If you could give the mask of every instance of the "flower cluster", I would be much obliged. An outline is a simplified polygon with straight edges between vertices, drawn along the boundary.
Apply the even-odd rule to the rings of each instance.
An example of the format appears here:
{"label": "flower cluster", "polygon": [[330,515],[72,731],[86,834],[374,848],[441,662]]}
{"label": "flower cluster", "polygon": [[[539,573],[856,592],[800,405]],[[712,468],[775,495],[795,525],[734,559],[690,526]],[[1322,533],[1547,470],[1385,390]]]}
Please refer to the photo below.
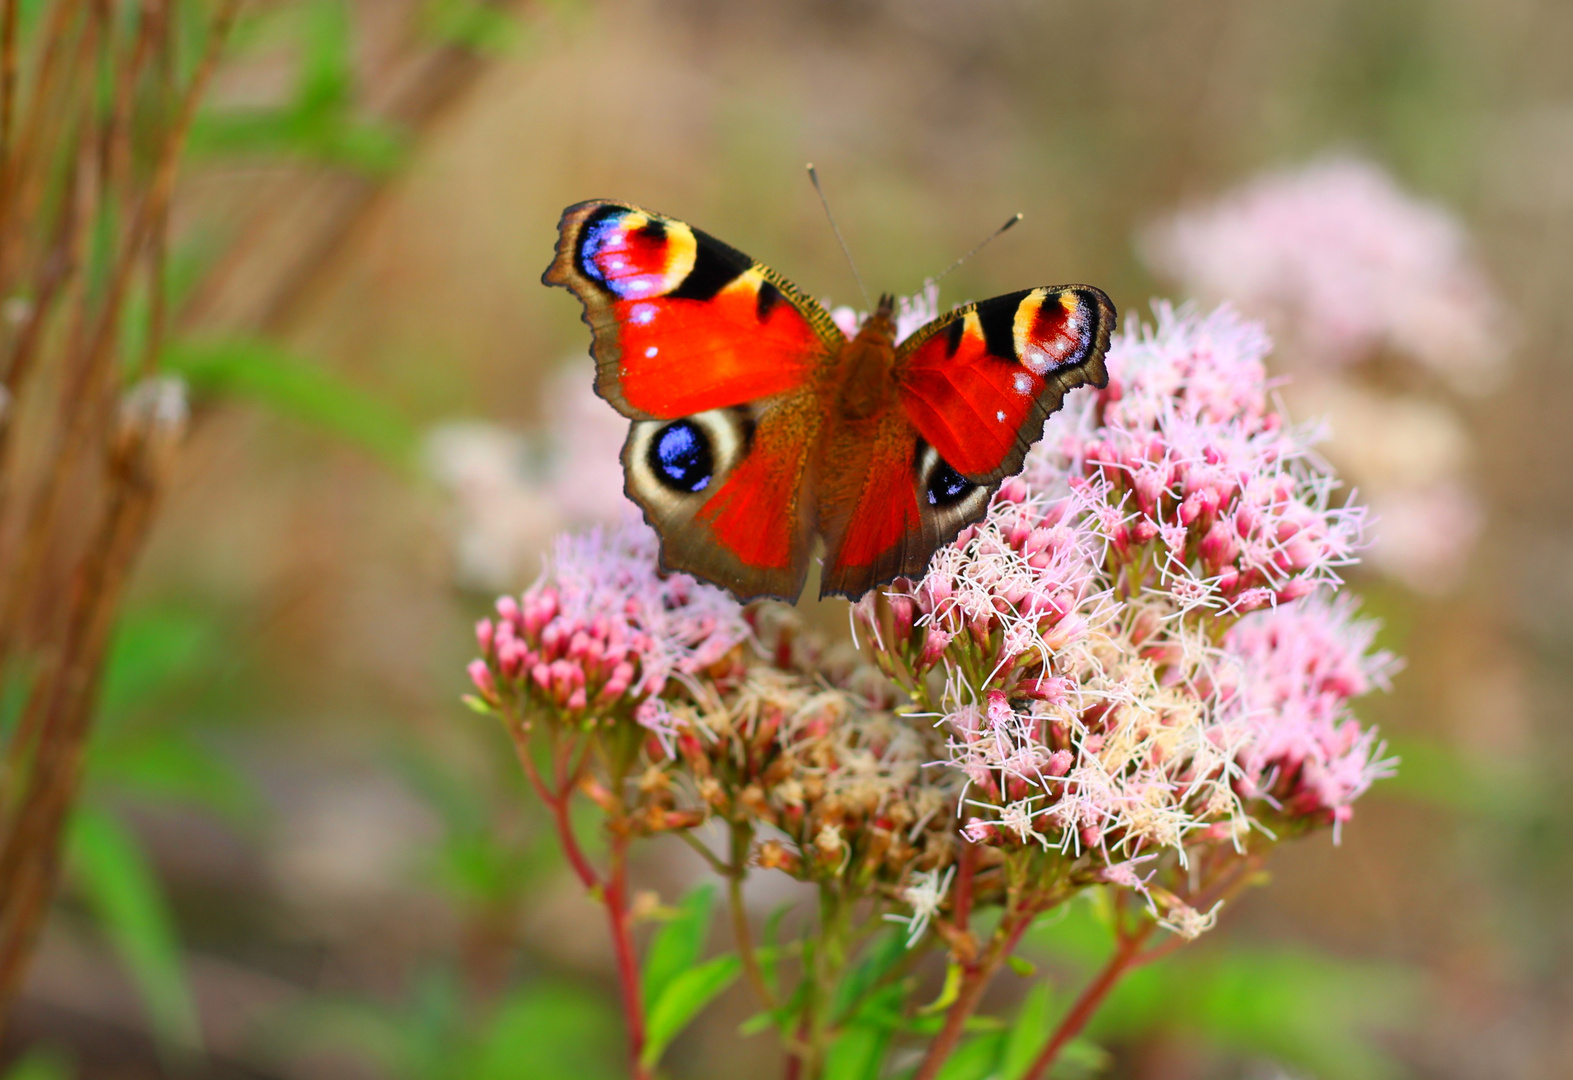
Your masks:
{"label": "flower cluster", "polygon": [[755,864],[809,880],[847,878],[894,887],[913,872],[944,866],[954,855],[959,777],[927,767],[942,751],[942,736],[926,724],[914,724],[893,712],[892,688],[867,664],[838,651],[825,651],[819,638],[805,633],[787,608],[765,604],[750,612],[766,663],[755,663],[740,680],[683,688],[669,700],[640,707],[660,716],[659,725],[644,721],[652,730],[648,767],[639,781],[641,816],[652,826],[676,820],[719,818],[752,834],[762,830],[770,834],[752,846]]}
{"label": "flower cluster", "polygon": [[1205,298],[1229,300],[1269,320],[1285,347],[1308,369],[1363,360],[1380,350],[1390,350],[1422,364],[1469,393],[1489,383],[1505,361],[1501,310],[1484,277],[1470,258],[1464,229],[1448,211],[1405,194],[1384,171],[1367,162],[1334,158],[1305,168],[1265,174],[1208,206],[1182,213],[1151,230],[1143,246],[1149,263]]}
{"label": "flower cluster", "polygon": [[1446,591],[1459,580],[1484,518],[1467,472],[1475,448],[1466,421],[1438,388],[1473,395],[1496,385],[1505,366],[1509,338],[1504,311],[1483,273],[1470,258],[1463,225],[1441,207],[1411,198],[1375,165],[1354,160],[1332,160],[1300,170],[1266,174],[1205,207],[1181,213],[1149,230],[1143,250],[1150,264],[1197,296],[1227,301],[1268,322],[1279,339],[1275,362],[1296,375],[1288,399],[1297,410],[1326,418],[1334,437],[1324,451],[1358,488],[1383,527],[1367,555],[1370,566],[1421,592]]}
{"label": "flower cluster", "polygon": [[1254,613],[1232,627],[1222,641],[1226,662],[1220,665],[1224,712],[1242,735],[1240,791],[1246,796],[1266,801],[1279,815],[1338,825],[1349,818],[1352,804],[1375,780],[1391,773],[1393,762],[1383,759],[1374,729],[1363,729],[1348,709],[1350,700],[1385,684],[1397,663],[1389,652],[1371,650],[1376,624],[1354,618],[1354,605],[1343,597],[1330,601],[1318,596],[1273,610]]}
{"label": "flower cluster", "polygon": [[[1338,569],[1354,561],[1364,523],[1361,509],[1335,503],[1336,479],[1311,450],[1316,431],[1287,424],[1271,405],[1263,360],[1270,346],[1263,330],[1225,308],[1204,315],[1157,305],[1155,326],[1127,329],[1110,348],[1108,388],[1073,401],[1051,421],[1021,476],[1003,484],[986,518],[936,554],[925,576],[861,601],[855,610],[890,674],[943,719],[948,761],[965,779],[962,834],[975,844],[1059,852],[1074,880],[1108,880],[1109,868],[1164,852],[1183,860],[1192,841],[1240,842],[1260,808],[1319,822],[1343,820],[1350,802],[1380,773],[1372,736],[1347,717],[1346,702],[1379,680],[1391,658],[1368,654],[1372,629],[1319,597],[1340,584]],[[943,690],[929,693],[935,666],[944,670]]]}
{"label": "flower cluster", "polygon": [[[497,601],[497,619],[481,619],[475,630],[482,657],[470,665],[471,678],[486,704],[496,706],[505,695],[544,705],[571,719],[634,705],[664,690],[670,678],[690,677],[723,663],[750,635],[739,605],[722,591],[682,574],[661,574],[657,563],[658,539],[646,525],[629,522],[619,527],[560,537],[545,577],[516,600],[506,596]],[[649,712],[636,714],[649,727]]]}

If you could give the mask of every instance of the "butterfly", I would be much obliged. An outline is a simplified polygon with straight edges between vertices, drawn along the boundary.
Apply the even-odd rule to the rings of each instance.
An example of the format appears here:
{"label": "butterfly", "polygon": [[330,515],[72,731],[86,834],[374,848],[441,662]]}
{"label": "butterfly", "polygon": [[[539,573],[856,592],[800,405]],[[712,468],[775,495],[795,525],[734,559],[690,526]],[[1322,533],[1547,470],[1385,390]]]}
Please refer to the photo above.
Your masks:
{"label": "butterfly", "polygon": [[622,453],[626,491],[661,537],[661,566],[714,582],[744,601],[768,595],[792,601],[802,592],[816,536],[824,545],[821,595],[856,597],[897,577],[921,575],[935,551],[984,514],[1002,480],[1018,471],[1045,422],[1074,387],[1108,385],[1104,359],[1117,313],[1102,290],[1084,285],[1033,288],[958,307],[897,343],[892,298],[885,295],[849,340],[824,308],[777,273],[697,228],[629,204],[596,200],[570,206],[561,217],[556,254],[542,281],[572,290],[592,331],[597,393],[632,422]]}

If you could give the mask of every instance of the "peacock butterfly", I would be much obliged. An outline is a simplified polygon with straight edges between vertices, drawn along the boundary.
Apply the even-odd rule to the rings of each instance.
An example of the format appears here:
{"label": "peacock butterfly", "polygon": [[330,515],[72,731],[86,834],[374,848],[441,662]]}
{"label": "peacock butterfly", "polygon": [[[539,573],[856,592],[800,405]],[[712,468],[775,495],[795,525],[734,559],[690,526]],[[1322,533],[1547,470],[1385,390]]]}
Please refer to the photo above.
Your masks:
{"label": "peacock butterfly", "polygon": [[632,421],[622,454],[626,491],[660,535],[662,565],[715,582],[744,600],[765,596],[796,599],[805,581],[815,535],[825,542],[821,595],[860,596],[877,585],[923,572],[935,551],[984,514],[1002,479],[1017,472],[1047,418],[1076,386],[1108,384],[1103,360],[1117,315],[1107,295],[1091,286],[1039,287],[958,307],[897,343],[891,298],[885,295],[849,341],[823,307],[773,271],[696,228],[631,205],[597,200],[571,205],[561,217],[556,255],[542,282],[569,288],[583,304],[597,367],[596,392]]}

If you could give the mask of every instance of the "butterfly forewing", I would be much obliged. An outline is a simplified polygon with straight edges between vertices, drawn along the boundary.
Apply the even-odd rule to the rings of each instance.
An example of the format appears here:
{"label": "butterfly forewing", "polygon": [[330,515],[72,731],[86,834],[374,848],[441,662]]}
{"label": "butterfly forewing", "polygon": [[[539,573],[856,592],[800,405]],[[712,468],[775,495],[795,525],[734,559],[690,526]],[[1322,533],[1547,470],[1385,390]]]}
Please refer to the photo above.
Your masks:
{"label": "butterfly forewing", "polygon": [[598,393],[634,422],[623,452],[627,492],[662,537],[662,565],[716,581],[744,599],[765,594],[795,599],[806,573],[812,536],[812,510],[806,490],[811,449],[823,420],[812,387],[843,338],[824,309],[749,257],[684,223],[625,204],[597,201],[572,206],[563,214],[556,257],[542,280],[570,288],[584,305],[584,318],[593,331]]}
{"label": "butterfly forewing", "polygon": [[[1101,291],[1085,285],[1026,290],[961,307],[919,330],[897,349],[894,371],[900,405],[863,442],[861,454],[851,447],[828,460],[856,460],[855,477],[826,476],[820,522],[828,546],[822,593],[855,597],[898,576],[921,575],[934,551],[986,513],[990,498],[1004,478],[1019,471],[1028,449],[1041,436],[1044,419],[1060,407],[1068,390],[1087,383],[1102,387],[1108,382],[1103,362],[1115,319],[1113,306]],[[828,493],[846,491],[841,504]]]}
{"label": "butterfly forewing", "polygon": [[952,469],[974,483],[989,485],[1019,471],[1028,449],[1041,436],[1044,419],[1061,407],[1066,393],[1081,385],[1107,386],[1107,374],[1103,361],[1115,321],[1114,306],[1100,289],[1072,284],[1008,294],[959,308],[916,332],[898,351],[897,374],[904,408],[924,439]]}

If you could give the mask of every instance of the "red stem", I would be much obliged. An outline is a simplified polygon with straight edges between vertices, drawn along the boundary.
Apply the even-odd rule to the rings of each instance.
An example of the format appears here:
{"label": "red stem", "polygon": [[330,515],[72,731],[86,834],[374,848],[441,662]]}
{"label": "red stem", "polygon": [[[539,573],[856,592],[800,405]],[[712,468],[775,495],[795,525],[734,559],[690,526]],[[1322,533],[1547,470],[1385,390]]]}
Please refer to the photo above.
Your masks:
{"label": "red stem", "polygon": [[603,895],[612,936],[622,998],[628,1032],[631,1076],[636,1080],[645,1080],[649,1075],[642,1062],[645,1039],[644,1017],[638,965],[633,944],[626,900],[626,860],[627,836],[614,831],[611,842],[611,876]]}
{"label": "red stem", "polygon": [[1008,915],[996,933],[996,937],[984,957],[965,963],[966,973],[956,999],[947,1014],[944,1026],[929,1047],[914,1080],[933,1080],[959,1043],[967,1020],[975,1011],[989,983],[999,967],[1012,952],[1038,913],[1039,908],[1029,907]]}
{"label": "red stem", "polygon": [[571,825],[570,804],[574,781],[581,767],[570,768],[574,752],[570,743],[554,751],[554,776],[558,786],[555,792],[544,782],[530,752],[523,728],[512,715],[505,718],[513,737],[517,754],[532,786],[551,812],[557,835],[570,865],[586,890],[605,907],[612,941],[627,1032],[631,1080],[650,1080],[651,1074],[642,1062],[646,1036],[638,963],[632,939],[626,872],[628,838],[618,822],[611,822],[610,871],[604,883],[584,855]]}
{"label": "red stem", "polygon": [[1124,974],[1134,966],[1143,945],[1152,932],[1155,924],[1149,923],[1140,930],[1123,939],[1101,972],[1083,991],[1070,1011],[1060,1023],[1049,1043],[1022,1078],[1022,1080],[1042,1080],[1065,1046],[1080,1033]]}
{"label": "red stem", "polygon": [[975,876],[978,848],[976,844],[967,841],[963,841],[959,862],[958,876],[955,893],[954,916],[953,921],[956,929],[963,933],[967,933],[972,899],[972,888]]}

